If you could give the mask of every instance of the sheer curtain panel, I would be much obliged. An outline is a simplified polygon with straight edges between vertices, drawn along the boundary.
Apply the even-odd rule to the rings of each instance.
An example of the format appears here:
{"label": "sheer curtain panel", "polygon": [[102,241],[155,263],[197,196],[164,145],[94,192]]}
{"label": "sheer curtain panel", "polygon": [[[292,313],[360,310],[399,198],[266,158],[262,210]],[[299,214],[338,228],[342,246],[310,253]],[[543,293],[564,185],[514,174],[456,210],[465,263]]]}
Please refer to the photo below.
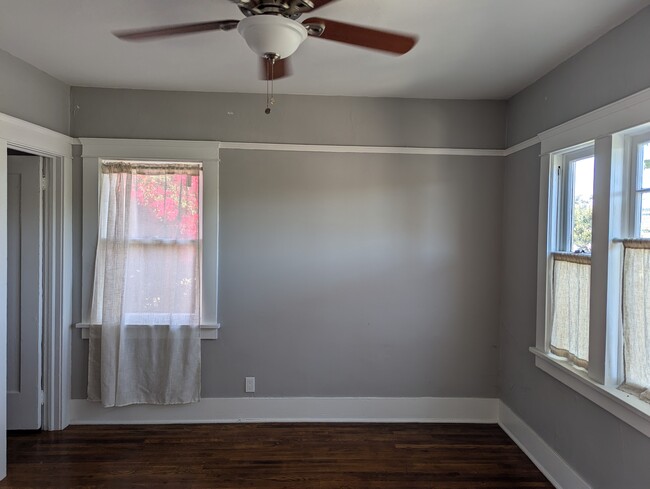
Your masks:
{"label": "sheer curtain panel", "polygon": [[96,258],[89,347],[88,399],[102,402],[105,407],[135,404],[177,404],[195,402],[200,399],[200,335],[201,201],[202,173],[200,163],[116,161],[101,162],[99,231]]}
{"label": "sheer curtain panel", "polygon": [[567,253],[553,253],[553,277],[551,343],[551,352],[556,355],[564,357],[579,367],[587,368],[589,348],[589,318],[590,296],[591,261],[590,255]]}
{"label": "sheer curtain panel", "polygon": [[645,401],[650,402],[650,240],[626,240],[624,244],[625,248],[623,288],[623,327],[625,380],[623,388],[636,394]]}

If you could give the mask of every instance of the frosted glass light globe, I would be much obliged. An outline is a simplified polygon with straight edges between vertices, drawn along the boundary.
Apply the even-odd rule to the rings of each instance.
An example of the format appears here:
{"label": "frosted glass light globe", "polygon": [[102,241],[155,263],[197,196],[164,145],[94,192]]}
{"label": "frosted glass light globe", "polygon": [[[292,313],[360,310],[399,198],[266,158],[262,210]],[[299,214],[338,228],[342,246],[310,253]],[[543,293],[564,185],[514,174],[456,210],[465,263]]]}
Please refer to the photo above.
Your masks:
{"label": "frosted glass light globe", "polygon": [[239,22],[238,31],[245,40],[250,48],[259,56],[262,57],[269,53],[275,54],[281,58],[287,58],[293,54],[307,37],[308,33],[306,28],[298,22],[281,16],[271,15],[258,15],[256,16],[246,17]]}

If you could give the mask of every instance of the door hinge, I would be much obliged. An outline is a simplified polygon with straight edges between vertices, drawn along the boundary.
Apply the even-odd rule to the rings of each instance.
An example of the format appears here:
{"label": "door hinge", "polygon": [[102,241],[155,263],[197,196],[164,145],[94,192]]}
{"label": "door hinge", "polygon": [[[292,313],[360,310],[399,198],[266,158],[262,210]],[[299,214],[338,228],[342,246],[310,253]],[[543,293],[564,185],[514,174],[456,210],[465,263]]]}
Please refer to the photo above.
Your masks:
{"label": "door hinge", "polygon": [[47,178],[42,176],[40,184],[40,189],[43,191],[47,190],[48,184]]}
{"label": "door hinge", "polygon": [[44,392],[45,391],[41,390],[39,392],[39,402],[41,406],[44,405]]}

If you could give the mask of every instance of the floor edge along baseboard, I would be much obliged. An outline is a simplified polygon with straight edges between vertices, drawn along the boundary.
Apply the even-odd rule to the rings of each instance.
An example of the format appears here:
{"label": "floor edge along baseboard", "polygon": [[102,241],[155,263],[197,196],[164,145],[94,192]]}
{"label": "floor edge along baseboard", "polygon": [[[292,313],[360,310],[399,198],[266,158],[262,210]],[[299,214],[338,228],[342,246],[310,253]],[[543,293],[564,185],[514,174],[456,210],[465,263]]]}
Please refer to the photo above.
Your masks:
{"label": "floor edge along baseboard", "polygon": [[493,398],[324,398],[302,397],[280,398],[244,397],[240,398],[206,398],[195,404],[168,406],[138,405],[115,408],[103,408],[101,404],[84,400],[70,400],[70,424],[143,424],[198,423],[265,422],[398,422],[497,423],[498,400]]}

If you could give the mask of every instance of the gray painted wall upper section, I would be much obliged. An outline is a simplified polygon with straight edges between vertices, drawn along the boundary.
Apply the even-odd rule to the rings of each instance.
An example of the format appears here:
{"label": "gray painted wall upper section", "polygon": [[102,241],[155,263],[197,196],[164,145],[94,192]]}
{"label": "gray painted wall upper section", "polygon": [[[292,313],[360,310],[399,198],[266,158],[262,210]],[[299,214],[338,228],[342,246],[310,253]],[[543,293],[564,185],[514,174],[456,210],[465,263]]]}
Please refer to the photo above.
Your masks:
{"label": "gray painted wall upper section", "polygon": [[[256,376],[258,396],[374,396],[495,397],[497,386],[497,346],[499,307],[500,234],[503,158],[305,153],[230,150],[221,152],[220,184],[219,317],[222,324],[219,340],[202,342],[202,395],[206,397],[234,397],[244,395],[244,376]],[[73,348],[73,397],[85,398],[87,344],[75,333]]]}
{"label": "gray painted wall upper section", "polygon": [[511,146],[532,137],[545,130],[642,90],[650,87],[650,55],[648,49],[650,45],[650,7],[648,7],[614,29],[515,96],[510,100],[508,108],[507,145]]}
{"label": "gray painted wall upper section", "polygon": [[264,95],[103,89],[73,87],[71,91],[72,133],[75,137],[143,138],[318,144],[472,148],[503,148],[506,104],[502,101],[421,100],[350,97],[278,96],[271,116],[264,115],[265,99]]}
{"label": "gray painted wall upper section", "polygon": [[70,88],[65,84],[4,51],[0,50],[0,112],[56,131],[65,134],[69,134],[69,110]]}

